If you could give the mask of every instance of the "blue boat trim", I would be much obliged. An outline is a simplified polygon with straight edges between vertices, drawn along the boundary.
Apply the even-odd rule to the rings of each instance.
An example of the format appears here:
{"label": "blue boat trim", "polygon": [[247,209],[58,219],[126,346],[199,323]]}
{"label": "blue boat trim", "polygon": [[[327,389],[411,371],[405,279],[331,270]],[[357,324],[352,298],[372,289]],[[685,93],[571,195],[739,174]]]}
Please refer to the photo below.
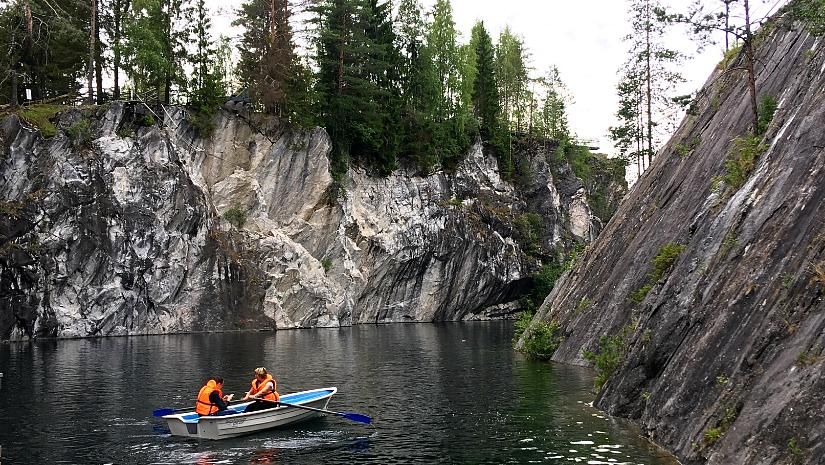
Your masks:
{"label": "blue boat trim", "polygon": [[[321,398],[328,396],[334,393],[334,389],[323,389],[318,391],[289,394],[281,396],[280,400],[287,403],[300,404],[306,403]],[[219,416],[229,416],[244,413],[243,410],[252,402],[246,402],[246,403],[229,406],[228,410],[233,413],[227,413]],[[185,423],[190,423],[195,424],[199,422],[200,415],[194,413],[179,414],[179,418]]]}

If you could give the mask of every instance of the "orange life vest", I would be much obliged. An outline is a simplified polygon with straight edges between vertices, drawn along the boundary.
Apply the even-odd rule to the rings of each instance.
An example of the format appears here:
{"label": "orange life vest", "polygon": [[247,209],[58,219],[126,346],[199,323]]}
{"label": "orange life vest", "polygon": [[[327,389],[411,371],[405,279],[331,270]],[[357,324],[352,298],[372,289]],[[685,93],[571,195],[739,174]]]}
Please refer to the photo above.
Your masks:
{"label": "orange life vest", "polygon": [[251,395],[255,395],[264,390],[268,382],[272,382],[273,388],[272,392],[260,398],[277,402],[279,399],[279,395],[276,390],[277,388],[277,384],[270,374],[267,374],[265,379],[259,382],[257,377],[252,380],[251,385]]}
{"label": "orange life vest", "polygon": [[223,396],[221,390],[217,388],[217,385],[215,381],[210,379],[205,386],[203,386],[200,390],[196,401],[195,412],[202,416],[211,415],[218,412],[219,410],[218,406],[212,403],[208,396],[215,390],[222,399]]}

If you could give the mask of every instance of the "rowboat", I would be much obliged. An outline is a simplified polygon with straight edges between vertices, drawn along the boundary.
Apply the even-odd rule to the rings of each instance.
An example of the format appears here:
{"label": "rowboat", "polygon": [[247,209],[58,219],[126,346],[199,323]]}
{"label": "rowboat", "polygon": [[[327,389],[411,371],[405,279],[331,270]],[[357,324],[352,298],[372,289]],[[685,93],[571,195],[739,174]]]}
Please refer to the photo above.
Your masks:
{"label": "rowboat", "polygon": [[325,410],[331,398],[337,391],[337,387],[330,387],[299,392],[281,396],[280,401],[293,405],[279,405],[273,404],[273,408],[247,413],[242,411],[254,401],[230,405],[227,410],[218,415],[210,416],[199,416],[194,410],[181,413],[163,416],[167,421],[170,432],[174,436],[217,440],[239,436],[267,429],[284,426],[308,420],[323,415],[317,409]]}

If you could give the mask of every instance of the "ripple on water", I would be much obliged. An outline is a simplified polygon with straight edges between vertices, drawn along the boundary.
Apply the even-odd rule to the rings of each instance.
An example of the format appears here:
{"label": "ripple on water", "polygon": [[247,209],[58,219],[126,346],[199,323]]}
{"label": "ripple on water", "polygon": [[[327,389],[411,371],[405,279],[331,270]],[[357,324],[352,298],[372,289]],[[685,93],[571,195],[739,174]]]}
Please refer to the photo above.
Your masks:
{"label": "ripple on water", "polygon": [[[512,327],[497,323],[444,325],[407,325],[268,333],[219,334],[85,340],[10,347],[0,345],[0,371],[26,374],[4,382],[3,418],[16,422],[15,437],[3,445],[3,455],[15,456],[8,461],[17,465],[61,462],[66,463],[168,464],[273,463],[300,465],[476,463],[492,464],[612,462],[604,456],[649,465],[675,465],[638,438],[637,432],[591,408],[592,373],[577,368],[533,363],[514,356],[510,346]],[[275,430],[224,441],[194,441],[170,437],[163,421],[150,417],[153,408],[189,405],[203,376],[216,371],[227,380],[226,391],[244,392],[252,366],[273,367],[286,392],[321,386],[339,386],[331,408],[368,414],[377,420],[370,428],[330,418],[285,430]],[[96,385],[111,386],[113,390],[92,408],[83,390]],[[141,386],[142,396],[136,396],[128,386]]]}

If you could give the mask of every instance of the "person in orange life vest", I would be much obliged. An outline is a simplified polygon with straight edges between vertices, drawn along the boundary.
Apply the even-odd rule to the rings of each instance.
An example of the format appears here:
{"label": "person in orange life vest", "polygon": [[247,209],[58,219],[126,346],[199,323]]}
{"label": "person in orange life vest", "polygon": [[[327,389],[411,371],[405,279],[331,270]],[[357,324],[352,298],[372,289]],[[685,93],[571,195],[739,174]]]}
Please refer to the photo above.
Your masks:
{"label": "person in orange life vest", "polygon": [[195,410],[200,416],[215,415],[228,409],[228,403],[232,400],[233,394],[225,395],[222,394],[223,381],[222,377],[216,376],[208,379],[207,382],[200,390],[197,397]]}
{"label": "person in orange life vest", "polygon": [[[246,407],[245,412],[250,412],[277,407],[274,402],[278,401],[280,397],[277,391],[277,383],[264,367],[259,367],[254,370],[255,376],[252,381],[250,390],[246,394],[243,400],[252,399],[256,399],[256,401]],[[263,401],[257,399],[264,399]]]}

